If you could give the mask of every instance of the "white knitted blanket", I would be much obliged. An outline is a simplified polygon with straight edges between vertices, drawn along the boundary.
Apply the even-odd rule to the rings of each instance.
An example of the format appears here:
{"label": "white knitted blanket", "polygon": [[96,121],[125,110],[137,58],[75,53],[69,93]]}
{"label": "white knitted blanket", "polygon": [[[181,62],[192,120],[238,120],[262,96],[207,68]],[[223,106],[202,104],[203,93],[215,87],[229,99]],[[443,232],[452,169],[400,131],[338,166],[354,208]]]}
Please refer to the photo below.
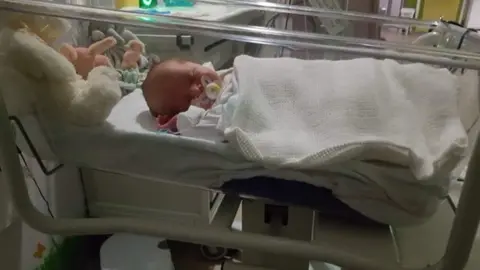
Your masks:
{"label": "white knitted blanket", "polygon": [[236,103],[232,112],[225,112],[227,116],[222,121],[224,135],[229,142],[249,160],[257,162],[271,168],[285,168],[307,170],[320,170],[327,165],[352,160],[381,161],[410,168],[417,180],[426,179],[436,175],[449,173],[462,158],[467,145],[467,136],[459,117],[457,102],[457,78],[445,69],[438,69],[422,64],[400,64],[391,60],[360,59],[341,61],[313,60],[301,60],[288,58],[266,59],[238,56],[234,63],[233,86],[237,92],[230,100]]}

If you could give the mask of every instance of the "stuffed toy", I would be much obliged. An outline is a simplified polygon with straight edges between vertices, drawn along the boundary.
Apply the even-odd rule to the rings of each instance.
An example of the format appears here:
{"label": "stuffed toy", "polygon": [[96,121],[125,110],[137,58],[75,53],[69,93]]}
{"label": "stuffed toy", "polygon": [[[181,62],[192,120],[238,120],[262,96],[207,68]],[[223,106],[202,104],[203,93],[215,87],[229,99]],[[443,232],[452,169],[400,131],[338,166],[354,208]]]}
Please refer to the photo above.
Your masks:
{"label": "stuffed toy", "polygon": [[121,69],[122,81],[125,83],[133,84],[137,85],[139,81],[139,77],[140,73],[139,68],[139,62],[141,58],[142,54],[144,50],[144,45],[141,41],[135,40],[131,40],[126,46],[126,51],[123,56],[121,64]]}
{"label": "stuffed toy", "polygon": [[9,114],[20,116],[24,114],[34,112],[51,122],[62,124],[82,126],[91,126],[104,123],[112,108],[117,104],[121,97],[121,92],[117,82],[118,74],[114,69],[104,66],[94,67],[88,74],[85,81],[78,75],[74,66],[61,54],[48,45],[32,31],[26,29],[16,30],[5,28],[0,33],[0,77],[2,81],[1,90],[6,103]]}
{"label": "stuffed toy", "polygon": [[114,37],[109,37],[92,44],[88,48],[80,47],[75,48],[69,44],[63,44],[59,51],[64,56],[73,64],[77,72],[83,79],[87,79],[89,73],[94,67],[103,66],[111,66],[109,59],[106,56],[102,55],[104,52],[116,45],[116,41]]}
{"label": "stuffed toy", "polygon": [[71,29],[70,23],[66,20],[47,16],[35,15],[24,13],[0,12],[0,25],[8,28],[12,30],[25,30],[29,32],[33,33],[43,42],[50,46],[61,36],[66,33]]}
{"label": "stuffed toy", "polygon": [[117,41],[120,46],[124,46],[127,43],[132,40],[139,40],[137,36],[132,32],[123,26],[119,25],[100,23],[92,22],[89,25],[89,29],[92,41],[95,42],[106,37],[114,37]]}
{"label": "stuffed toy", "polygon": [[[115,38],[118,45],[108,50],[105,54],[110,60],[115,68],[121,69],[121,63],[125,52],[128,47],[128,43],[134,40],[140,41],[134,33],[122,26],[111,24],[100,23],[94,22],[90,22],[88,28],[88,36],[90,37],[90,41],[93,43],[103,39],[107,37],[111,37]],[[148,68],[148,59],[144,55],[146,51],[142,51],[139,62],[139,69],[142,70]]]}

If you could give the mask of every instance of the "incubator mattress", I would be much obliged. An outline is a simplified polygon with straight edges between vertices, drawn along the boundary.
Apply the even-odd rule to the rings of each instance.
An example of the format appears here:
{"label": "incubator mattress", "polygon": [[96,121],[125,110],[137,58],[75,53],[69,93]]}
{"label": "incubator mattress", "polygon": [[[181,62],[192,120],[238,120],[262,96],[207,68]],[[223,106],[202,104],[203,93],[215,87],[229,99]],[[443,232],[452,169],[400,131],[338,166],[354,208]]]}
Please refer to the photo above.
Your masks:
{"label": "incubator mattress", "polygon": [[[248,161],[240,154],[232,149],[225,143],[185,137],[159,132],[148,110],[140,90],[136,90],[121,100],[111,113],[105,125],[95,128],[85,128],[73,127],[59,130],[53,127],[34,128],[39,124],[31,119],[22,119],[28,133],[35,138],[34,143],[39,147],[39,141],[34,133],[47,133],[47,140],[57,158],[65,163],[161,181],[175,182],[191,186],[224,189],[229,192],[239,192],[294,204],[300,204],[323,210],[332,207],[332,212],[339,211],[351,216],[356,214],[348,208],[352,208],[360,213],[381,222],[396,225],[414,224],[426,220],[435,210],[445,193],[441,186],[423,187],[423,191],[402,186],[407,199],[415,200],[421,204],[422,209],[404,209],[391,200],[385,192],[377,187],[366,185],[369,176],[362,173],[365,166],[357,162],[332,168],[321,177],[304,172],[268,169]],[[478,115],[478,103],[474,102],[465,102],[461,109],[467,115]],[[396,170],[376,172],[376,177],[395,178]],[[332,190],[334,196],[341,201],[325,200],[330,195],[326,189]],[[476,117],[470,117],[467,127],[474,125]],[[335,184],[328,187],[327,182]],[[267,188],[273,185],[279,188]],[[462,98],[467,101],[473,98]],[[45,159],[50,157],[43,155]]]}

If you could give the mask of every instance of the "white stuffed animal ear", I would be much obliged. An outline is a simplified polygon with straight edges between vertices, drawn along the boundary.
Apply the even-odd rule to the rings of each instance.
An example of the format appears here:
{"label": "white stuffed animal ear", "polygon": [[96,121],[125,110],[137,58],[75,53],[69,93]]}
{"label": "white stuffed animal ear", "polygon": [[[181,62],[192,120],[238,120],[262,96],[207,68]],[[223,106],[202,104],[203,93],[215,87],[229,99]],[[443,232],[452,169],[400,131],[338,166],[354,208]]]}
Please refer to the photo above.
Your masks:
{"label": "white stuffed animal ear", "polygon": [[38,79],[45,77],[51,81],[68,81],[76,79],[76,72],[74,67],[66,58],[44,43],[32,34],[24,31],[16,31],[12,36],[10,51],[7,52],[14,65],[20,67],[24,73],[25,72]]}

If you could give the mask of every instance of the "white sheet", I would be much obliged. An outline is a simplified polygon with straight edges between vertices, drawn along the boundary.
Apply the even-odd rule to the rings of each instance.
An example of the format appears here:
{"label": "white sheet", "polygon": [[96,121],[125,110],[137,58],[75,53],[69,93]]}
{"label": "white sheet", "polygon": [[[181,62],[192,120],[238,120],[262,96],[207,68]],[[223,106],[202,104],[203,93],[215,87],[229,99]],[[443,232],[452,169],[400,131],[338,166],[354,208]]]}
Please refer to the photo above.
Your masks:
{"label": "white sheet", "polygon": [[[122,99],[112,112],[104,126],[93,129],[71,128],[63,129],[53,126],[48,126],[42,121],[43,130],[37,129],[38,125],[35,118],[22,119],[28,133],[32,136],[38,148],[41,141],[35,137],[46,131],[50,145],[58,158],[65,163],[162,181],[175,182],[198,187],[220,187],[223,182],[233,178],[243,178],[261,175],[305,182],[320,186],[331,188],[336,196],[357,210],[380,221],[396,225],[412,224],[424,221],[436,208],[442,196],[446,191],[438,187],[426,187],[422,190],[401,187],[404,191],[403,198],[392,198],[381,188],[367,184],[375,177],[379,181],[388,181],[399,176],[397,168],[374,170],[358,162],[351,162],[340,167],[333,166],[321,176],[290,170],[269,170],[247,160],[241,155],[233,151],[226,145],[221,143],[157,133],[155,124],[148,112],[141,91],[138,90]],[[52,159],[42,151],[42,157]]]}

